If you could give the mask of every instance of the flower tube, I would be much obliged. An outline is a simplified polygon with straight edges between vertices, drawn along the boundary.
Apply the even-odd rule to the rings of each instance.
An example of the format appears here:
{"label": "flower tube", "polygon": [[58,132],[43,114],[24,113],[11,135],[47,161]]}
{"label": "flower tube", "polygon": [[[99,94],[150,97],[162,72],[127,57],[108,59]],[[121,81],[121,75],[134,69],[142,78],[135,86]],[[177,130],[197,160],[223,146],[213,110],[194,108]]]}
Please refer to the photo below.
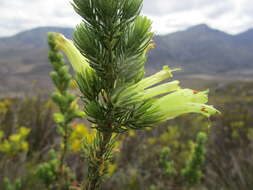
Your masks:
{"label": "flower tube", "polygon": [[204,104],[207,103],[208,99],[207,95],[208,91],[198,92],[199,91],[194,91],[190,89],[182,89],[162,97],[162,98],[157,99],[157,100],[147,112],[153,112],[153,110],[159,111],[158,112],[158,114],[161,122],[171,119],[172,119],[180,115],[187,113],[199,113],[204,115],[208,117],[216,113],[219,113],[218,109],[217,111],[214,107]]}
{"label": "flower tube", "polygon": [[65,36],[59,33],[51,33],[51,34],[56,45],[56,49],[61,51],[66,55],[72,66],[74,71],[77,73],[81,73],[85,71],[87,70],[85,69],[91,69],[91,68],[85,57],[83,56],[75,46],[72,41],[66,38],[65,37]]}
{"label": "flower tube", "polygon": [[115,93],[112,97],[113,102],[118,102],[115,104],[120,105],[122,105],[123,101],[124,102],[128,104],[137,103],[142,101],[146,99],[161,95],[167,93],[180,89],[179,85],[179,81],[174,81],[153,87],[151,87],[162,81],[172,77],[172,72],[179,70],[180,69],[176,69],[172,70],[167,66],[165,66],[162,71],[159,72],[149,77],[147,77],[142,80],[136,84],[128,86],[129,87],[120,90],[116,92]]}
{"label": "flower tube", "polygon": [[172,72],[180,70],[179,68],[174,69],[170,69],[168,66],[164,66],[163,68],[164,69],[159,72],[155,74],[145,78],[136,84],[137,86],[137,88],[145,89],[154,85],[166,79],[173,77]]}
{"label": "flower tube", "polygon": [[145,99],[150,98],[161,95],[167,93],[175,91],[180,89],[179,83],[180,82],[176,80],[176,81],[169,82],[164,84],[159,85],[155,87],[147,89],[148,90],[144,90],[144,94],[143,98]]}

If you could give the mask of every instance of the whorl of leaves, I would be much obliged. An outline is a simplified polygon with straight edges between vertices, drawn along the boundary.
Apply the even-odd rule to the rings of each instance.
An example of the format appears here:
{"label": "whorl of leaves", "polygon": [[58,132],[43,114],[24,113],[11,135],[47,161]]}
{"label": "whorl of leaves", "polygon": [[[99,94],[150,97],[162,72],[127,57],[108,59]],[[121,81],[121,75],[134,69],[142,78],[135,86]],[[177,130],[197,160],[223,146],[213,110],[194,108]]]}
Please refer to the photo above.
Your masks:
{"label": "whorl of leaves", "polygon": [[152,42],[153,33],[151,31],[151,21],[145,17],[139,16],[142,5],[142,0],[73,0],[73,6],[76,12],[83,18],[83,22],[77,26],[74,36],[74,43],[79,50],[87,59],[90,65],[95,70],[77,74],[77,80],[76,80],[83,97],[83,99],[86,104],[85,111],[88,116],[90,121],[96,124],[96,128],[101,131],[106,131],[105,127],[110,123],[113,127],[111,128],[112,132],[123,132],[129,128],[138,129],[149,126],[155,118],[146,116],[141,118],[143,112],[150,104],[148,101],[137,105],[133,102],[128,104],[128,106],[115,106],[111,99],[114,92],[121,88],[125,88],[140,81],[144,76],[144,66],[147,58],[146,54],[148,47]]}

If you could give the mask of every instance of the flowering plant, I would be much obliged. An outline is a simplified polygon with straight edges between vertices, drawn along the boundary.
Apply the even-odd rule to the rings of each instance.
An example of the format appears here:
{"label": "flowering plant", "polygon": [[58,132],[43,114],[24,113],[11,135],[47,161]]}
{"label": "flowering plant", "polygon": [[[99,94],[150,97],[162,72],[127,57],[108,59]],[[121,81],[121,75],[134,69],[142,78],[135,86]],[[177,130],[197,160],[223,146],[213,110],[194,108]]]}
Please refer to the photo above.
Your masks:
{"label": "flowering plant", "polygon": [[55,49],[65,53],[71,64],[75,73],[75,83],[81,94],[81,98],[84,104],[84,109],[89,121],[93,123],[92,127],[97,131],[92,143],[87,143],[83,139],[83,151],[88,162],[88,176],[84,183],[85,189],[89,190],[98,189],[104,176],[107,172],[112,156],[112,151],[118,134],[133,129],[137,130],[155,126],[160,123],[186,113],[199,113],[208,117],[218,112],[215,108],[206,104],[208,100],[207,91],[201,92],[189,89],[182,89],[179,85],[179,81],[173,81],[160,84],[173,76],[172,73],[179,69],[170,69],[167,65],[161,71],[151,76],[144,78],[145,71],[144,68],[147,58],[147,53],[149,49],[153,47],[151,27],[152,23],[149,19],[140,15],[143,0],[74,0],[72,4],[75,10],[82,18],[83,22],[76,27],[73,41],[66,39],[63,35],[55,33],[50,34],[51,41],[54,45]]}

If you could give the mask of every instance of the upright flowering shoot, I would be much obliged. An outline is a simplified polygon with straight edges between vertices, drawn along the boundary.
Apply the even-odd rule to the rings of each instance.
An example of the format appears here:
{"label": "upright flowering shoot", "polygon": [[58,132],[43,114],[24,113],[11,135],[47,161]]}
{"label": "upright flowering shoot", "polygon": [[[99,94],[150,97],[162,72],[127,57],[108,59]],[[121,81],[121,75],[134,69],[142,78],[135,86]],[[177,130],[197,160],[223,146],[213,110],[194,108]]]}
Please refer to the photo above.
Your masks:
{"label": "upright flowering shoot", "polygon": [[113,133],[120,133],[132,129],[141,129],[145,127],[151,127],[165,121],[186,113],[200,113],[208,117],[218,111],[211,106],[205,105],[207,102],[207,91],[199,92],[188,89],[181,89],[179,85],[179,81],[166,81],[173,76],[172,73],[178,69],[171,69],[166,66],[159,72],[151,76],[144,78],[144,68],[147,58],[147,52],[153,45],[152,41],[153,35],[151,28],[152,22],[147,18],[140,15],[142,4],[142,0],[73,0],[72,4],[76,12],[81,16],[83,21],[76,28],[73,42],[65,38],[59,34],[55,34],[56,48],[64,52],[70,61],[76,74],[76,79],[84,104],[84,109],[97,132],[92,145],[85,145],[89,167],[86,189],[95,189],[99,187],[102,178],[105,174],[110,161],[113,144],[115,140]]}

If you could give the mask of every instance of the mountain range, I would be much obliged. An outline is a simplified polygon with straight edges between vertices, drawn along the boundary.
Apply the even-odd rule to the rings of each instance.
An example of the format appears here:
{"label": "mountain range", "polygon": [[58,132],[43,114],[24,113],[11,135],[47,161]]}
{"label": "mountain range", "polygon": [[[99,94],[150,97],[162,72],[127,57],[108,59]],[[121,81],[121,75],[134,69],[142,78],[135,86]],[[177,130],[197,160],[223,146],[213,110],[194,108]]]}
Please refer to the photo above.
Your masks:
{"label": "mountain range", "polygon": [[[253,29],[244,32],[236,35],[231,35],[221,31],[211,28],[205,24],[201,24],[189,28],[185,30],[161,36],[157,35],[153,38],[157,48],[150,51],[148,62],[146,66],[148,75],[161,69],[165,65],[172,67],[180,67],[184,70],[178,73],[180,77],[187,78],[210,79],[249,79],[253,78]],[[0,73],[1,77],[0,84],[0,93],[23,91],[27,91],[33,88],[34,84],[43,88],[51,88],[49,74],[51,67],[47,59],[47,32],[58,32],[62,33],[70,39],[73,33],[73,28],[49,27],[41,27],[22,32],[10,37],[4,37],[0,38]]]}

